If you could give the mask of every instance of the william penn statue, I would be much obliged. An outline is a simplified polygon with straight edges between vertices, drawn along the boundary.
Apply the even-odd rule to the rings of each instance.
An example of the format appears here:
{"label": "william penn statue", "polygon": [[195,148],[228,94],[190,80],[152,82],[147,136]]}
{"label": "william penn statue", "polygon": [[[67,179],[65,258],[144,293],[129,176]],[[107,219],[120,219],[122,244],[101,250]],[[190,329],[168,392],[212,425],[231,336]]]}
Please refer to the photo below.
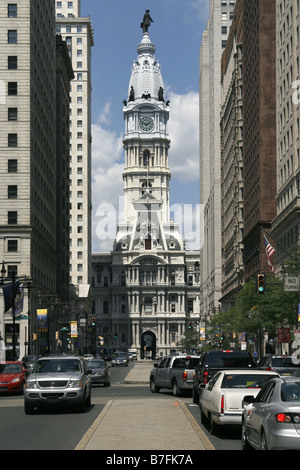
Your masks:
{"label": "william penn statue", "polygon": [[143,22],[141,24],[141,28],[142,28],[144,33],[149,31],[148,30],[148,29],[151,24],[151,22],[154,22],[150,15],[150,10],[146,10],[146,11],[143,18]]}

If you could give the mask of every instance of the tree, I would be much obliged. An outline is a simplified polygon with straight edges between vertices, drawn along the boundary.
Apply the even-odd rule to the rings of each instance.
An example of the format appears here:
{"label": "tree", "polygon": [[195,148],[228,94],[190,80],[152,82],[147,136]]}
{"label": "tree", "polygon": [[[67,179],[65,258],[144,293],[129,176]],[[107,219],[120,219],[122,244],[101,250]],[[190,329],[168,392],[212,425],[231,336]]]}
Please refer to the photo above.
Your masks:
{"label": "tree", "polygon": [[246,283],[236,297],[234,306],[229,310],[216,315],[213,319],[212,326],[214,327],[218,326],[226,333],[234,332],[238,333],[242,332],[246,332],[250,335],[257,335],[263,330],[271,331],[275,332],[278,327],[286,325],[295,325],[297,316],[298,293],[285,292],[283,282],[273,277],[268,277],[266,285],[266,291],[264,295],[260,295],[256,294],[256,288],[254,278]]}
{"label": "tree", "polygon": [[184,334],[184,338],[180,340],[179,344],[180,348],[184,351],[189,351],[193,349],[197,348],[198,342],[198,335],[197,331],[192,328],[191,329],[187,329]]}

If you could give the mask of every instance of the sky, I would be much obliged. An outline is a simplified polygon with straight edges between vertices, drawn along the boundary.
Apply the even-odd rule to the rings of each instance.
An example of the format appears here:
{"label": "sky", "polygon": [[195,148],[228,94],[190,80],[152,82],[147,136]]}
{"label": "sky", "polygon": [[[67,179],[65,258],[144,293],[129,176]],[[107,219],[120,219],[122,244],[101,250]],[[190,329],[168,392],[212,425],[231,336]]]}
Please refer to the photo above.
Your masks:
{"label": "sky", "polygon": [[[209,13],[209,0],[81,0],[81,16],[91,16],[95,43],[92,49],[92,189],[93,216],[92,237],[92,252],[111,251],[114,235],[108,235],[109,230],[101,230],[106,223],[105,210],[108,206],[116,208],[116,218],[120,207],[120,198],[123,194],[123,185],[122,174],[124,166],[124,154],[122,141],[124,137],[123,99],[127,99],[132,64],[137,57],[137,46],[142,40],[143,32],[140,26],[146,9],[150,10],[151,17],[154,21],[149,29],[150,40],[156,45],[156,57],[160,63],[165,90],[165,98],[170,100],[169,136],[171,143],[169,154],[169,168],[172,176],[170,186],[170,206],[179,205],[194,209],[199,203],[200,194],[199,183],[199,97],[198,93],[199,79],[199,54],[202,36],[207,24]],[[115,233],[117,219],[113,224]]]}

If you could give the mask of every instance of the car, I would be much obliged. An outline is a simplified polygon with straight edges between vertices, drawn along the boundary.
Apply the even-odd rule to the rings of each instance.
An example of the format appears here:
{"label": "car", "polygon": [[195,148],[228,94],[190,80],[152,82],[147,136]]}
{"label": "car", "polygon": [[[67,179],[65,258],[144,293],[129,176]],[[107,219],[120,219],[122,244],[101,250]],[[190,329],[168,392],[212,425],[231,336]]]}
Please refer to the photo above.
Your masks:
{"label": "car", "polygon": [[9,361],[5,362],[0,362],[0,393],[23,393],[23,389],[27,371],[26,370],[23,365],[21,361]]}
{"label": "car", "polygon": [[79,356],[65,356],[49,356],[40,358],[36,363],[31,374],[27,377],[24,388],[24,408],[26,414],[32,414],[35,408],[67,406],[76,406],[80,412],[84,412],[86,407],[91,405],[91,370],[87,368],[85,361]]}
{"label": "car", "polygon": [[248,394],[250,388],[253,396],[257,395],[264,384],[272,378],[280,376],[276,373],[267,371],[250,370],[246,370],[225,370],[217,372],[207,385],[200,385],[203,389],[199,402],[202,423],[208,423],[210,432],[214,435],[219,430],[219,426],[228,425],[242,425],[243,400],[244,396]]}
{"label": "car", "polygon": [[91,377],[91,381],[92,385],[97,384],[102,384],[107,387],[110,386],[110,380],[111,376],[110,371],[110,366],[102,359],[96,358],[93,360],[89,360],[88,363],[88,367],[92,372]]}
{"label": "car", "polygon": [[150,389],[152,393],[158,393],[161,388],[171,389],[173,391],[173,395],[177,397],[186,392],[192,392],[193,378],[195,370],[201,356],[184,354],[176,355],[172,354],[161,360],[159,364],[154,364],[154,368],[150,371]]}
{"label": "car", "polygon": [[27,355],[29,356],[25,356],[22,358],[22,362],[25,364],[25,368],[27,369],[29,375],[31,373],[36,362],[40,357],[43,357],[40,355]]}
{"label": "car", "polygon": [[84,356],[84,360],[90,360],[94,359],[94,358],[93,354],[85,354]]}
{"label": "car", "polygon": [[280,377],[272,379],[264,385],[257,396],[250,395],[244,397],[245,407],[243,411],[242,422],[242,448],[245,450],[253,448],[263,450],[300,450],[300,377]]}
{"label": "car", "polygon": [[129,358],[126,352],[119,351],[114,353],[113,354],[111,361],[111,365],[112,367],[117,366],[128,366],[129,362]]}
{"label": "car", "polygon": [[135,349],[128,349],[127,352],[128,355],[130,360],[137,360],[137,350]]}
{"label": "car", "polygon": [[293,360],[293,356],[281,355],[277,355],[267,354],[262,357],[258,364],[258,368],[262,370],[270,370],[278,372],[282,376],[288,376],[293,375],[296,370],[300,370],[300,364],[296,364]]}
{"label": "car", "polygon": [[198,403],[203,389],[202,384],[207,384],[219,370],[246,369],[256,368],[256,363],[250,353],[246,351],[220,350],[205,351],[201,356],[200,360],[195,370],[193,381],[192,394],[193,392],[193,402]]}

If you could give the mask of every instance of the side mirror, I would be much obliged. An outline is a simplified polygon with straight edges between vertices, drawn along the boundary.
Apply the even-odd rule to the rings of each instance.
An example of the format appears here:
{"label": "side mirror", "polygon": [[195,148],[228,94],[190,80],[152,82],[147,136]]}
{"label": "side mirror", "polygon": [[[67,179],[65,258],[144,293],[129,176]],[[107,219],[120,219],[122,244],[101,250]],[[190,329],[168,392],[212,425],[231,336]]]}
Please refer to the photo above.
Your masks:
{"label": "side mirror", "polygon": [[92,374],[92,370],[90,369],[89,368],[86,372],[87,375],[91,375]]}
{"label": "side mirror", "polygon": [[154,366],[152,367],[157,368],[158,367],[158,363],[156,363],[152,365]]}
{"label": "side mirror", "polygon": [[244,407],[254,402],[255,401],[255,397],[251,395],[247,395],[243,398],[242,403],[242,407]]}

